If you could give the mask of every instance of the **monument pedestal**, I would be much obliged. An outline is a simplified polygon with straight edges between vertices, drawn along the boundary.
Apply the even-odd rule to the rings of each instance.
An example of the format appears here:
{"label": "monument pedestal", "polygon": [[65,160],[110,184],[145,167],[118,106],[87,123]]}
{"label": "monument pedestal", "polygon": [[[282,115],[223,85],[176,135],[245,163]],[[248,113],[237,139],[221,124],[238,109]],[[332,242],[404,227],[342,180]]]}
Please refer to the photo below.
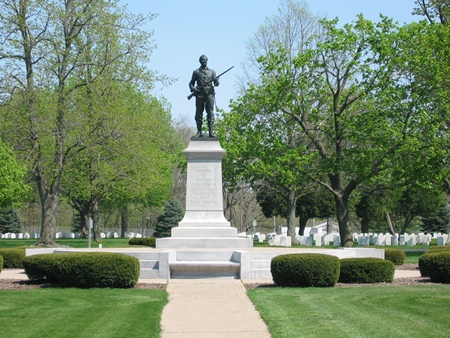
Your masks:
{"label": "monument pedestal", "polygon": [[254,245],[251,238],[237,238],[237,229],[230,226],[229,222],[225,219],[223,209],[222,178],[222,170],[221,161],[226,152],[221,147],[217,138],[193,138],[184,152],[187,162],[186,207],[185,217],[179,222],[179,226],[171,229],[171,237],[156,239],[156,248],[250,248]]}

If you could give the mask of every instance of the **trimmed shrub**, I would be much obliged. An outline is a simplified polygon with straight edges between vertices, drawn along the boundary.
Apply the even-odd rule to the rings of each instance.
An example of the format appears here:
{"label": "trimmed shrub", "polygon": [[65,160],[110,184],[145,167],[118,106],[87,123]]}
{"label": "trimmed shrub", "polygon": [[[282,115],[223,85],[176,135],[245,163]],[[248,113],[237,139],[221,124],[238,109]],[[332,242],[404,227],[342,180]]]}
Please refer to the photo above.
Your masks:
{"label": "trimmed shrub", "polygon": [[0,256],[0,273],[1,273],[3,266],[3,258],[4,257]]}
{"label": "trimmed shrub", "polygon": [[143,238],[131,238],[129,241],[129,245],[141,245],[155,248],[156,246],[156,238],[152,237],[145,237]]}
{"label": "trimmed shrub", "polygon": [[428,272],[428,263],[431,258],[431,256],[438,254],[439,253],[426,253],[419,256],[418,263],[419,270],[422,277],[429,277]]}
{"label": "trimmed shrub", "polygon": [[25,247],[13,247],[15,248],[10,248],[0,249],[0,254],[3,258],[4,263],[3,267],[8,269],[11,268],[23,268],[23,260],[25,257]]}
{"label": "trimmed shrub", "polygon": [[78,252],[79,253],[61,254],[48,254],[29,256],[24,262],[25,271],[30,279],[43,279],[52,282],[56,282],[64,286],[71,286],[84,288],[101,287],[128,288],[133,287],[138,281],[140,270],[139,260],[137,258],[117,253],[104,253],[96,252],[92,253]]}
{"label": "trimmed shrub", "polygon": [[428,253],[428,252],[420,256],[418,261],[419,265],[419,269],[422,277],[430,277],[433,282],[446,283],[450,283],[450,251],[444,250],[435,250]]}
{"label": "trimmed shrub", "polygon": [[281,255],[274,257],[271,261],[271,271],[273,280],[277,285],[285,287],[330,287],[335,285],[338,280],[340,269],[339,258],[330,255],[320,254],[312,254],[293,254]]}
{"label": "trimmed shrub", "polygon": [[54,274],[56,268],[59,264],[59,262],[65,254],[35,254],[37,255],[28,256],[23,260],[23,264],[25,272],[30,280],[38,281],[57,282],[57,280]]}
{"label": "trimmed shrub", "polygon": [[447,246],[440,246],[432,247],[425,252],[425,254],[431,253],[435,253],[440,252],[450,251],[450,245],[445,245]]}
{"label": "trimmed shrub", "polygon": [[393,281],[395,270],[395,266],[393,262],[379,258],[348,258],[340,260],[340,273],[339,282],[344,283],[376,283],[387,282],[389,283]]}
{"label": "trimmed shrub", "polygon": [[400,249],[394,249],[386,248],[385,251],[385,259],[394,263],[394,265],[402,265],[405,263],[406,255],[404,251]]}

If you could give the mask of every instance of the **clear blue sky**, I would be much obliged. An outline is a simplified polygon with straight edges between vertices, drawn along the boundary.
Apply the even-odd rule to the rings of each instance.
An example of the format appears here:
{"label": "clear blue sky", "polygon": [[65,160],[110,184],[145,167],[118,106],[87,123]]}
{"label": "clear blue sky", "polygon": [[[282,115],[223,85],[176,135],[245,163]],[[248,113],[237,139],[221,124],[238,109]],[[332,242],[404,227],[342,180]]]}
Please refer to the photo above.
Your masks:
{"label": "clear blue sky", "polygon": [[[241,64],[246,58],[246,41],[252,37],[260,25],[264,24],[264,19],[277,13],[279,0],[121,0],[121,4],[126,4],[132,13],[155,13],[159,15],[144,28],[154,31],[154,38],[157,48],[152,53],[149,68],[167,76],[179,79],[169,87],[158,86],[153,94],[165,96],[172,106],[172,115],[174,119],[186,118],[194,127],[194,100],[188,101],[186,97],[189,93],[188,85],[193,70],[199,66],[198,57],[204,53],[209,58],[208,66],[218,74],[234,65],[233,69],[221,78],[220,85],[216,90],[216,104],[227,112],[230,99],[236,98],[237,89],[237,75],[241,70]],[[308,0],[312,14],[322,14],[330,19],[338,16],[340,24],[355,21],[357,14],[362,13],[368,19],[378,22],[380,13],[393,19],[401,24],[422,19],[421,17],[411,15],[415,0]]]}

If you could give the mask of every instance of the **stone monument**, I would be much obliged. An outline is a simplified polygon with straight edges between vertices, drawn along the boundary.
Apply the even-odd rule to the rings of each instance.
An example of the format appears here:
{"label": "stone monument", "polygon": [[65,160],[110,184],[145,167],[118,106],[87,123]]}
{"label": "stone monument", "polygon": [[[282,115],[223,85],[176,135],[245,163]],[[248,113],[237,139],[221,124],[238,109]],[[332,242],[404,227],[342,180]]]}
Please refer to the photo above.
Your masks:
{"label": "stone monument", "polygon": [[218,139],[214,137],[193,137],[184,153],[187,160],[186,209],[184,218],[179,222],[179,226],[171,229],[171,237],[156,239],[156,248],[225,248],[229,249],[250,248],[254,245],[251,238],[241,238],[237,236],[237,229],[231,226],[224,216],[222,186],[222,159],[225,154],[225,150],[221,148]]}

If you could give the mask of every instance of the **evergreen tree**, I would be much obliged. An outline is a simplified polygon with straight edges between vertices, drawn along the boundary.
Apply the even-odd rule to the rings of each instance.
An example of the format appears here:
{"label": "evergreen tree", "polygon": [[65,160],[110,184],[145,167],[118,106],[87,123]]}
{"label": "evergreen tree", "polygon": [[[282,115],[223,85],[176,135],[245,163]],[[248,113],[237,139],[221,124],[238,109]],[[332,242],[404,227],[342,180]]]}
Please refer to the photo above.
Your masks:
{"label": "evergreen tree", "polygon": [[443,205],[438,211],[435,215],[426,216],[421,218],[422,224],[421,230],[430,233],[435,232],[448,233],[450,230],[450,209],[448,205]]}
{"label": "evergreen tree", "polygon": [[21,220],[20,213],[18,209],[2,209],[4,210],[0,210],[0,231],[3,233],[19,233],[23,232],[23,225]]}
{"label": "evergreen tree", "polygon": [[160,238],[165,237],[171,237],[171,228],[178,226],[178,224],[182,219],[184,215],[184,211],[180,205],[176,200],[173,200],[168,203],[165,208],[164,213],[157,218],[157,222],[155,226],[154,233],[154,237]]}

